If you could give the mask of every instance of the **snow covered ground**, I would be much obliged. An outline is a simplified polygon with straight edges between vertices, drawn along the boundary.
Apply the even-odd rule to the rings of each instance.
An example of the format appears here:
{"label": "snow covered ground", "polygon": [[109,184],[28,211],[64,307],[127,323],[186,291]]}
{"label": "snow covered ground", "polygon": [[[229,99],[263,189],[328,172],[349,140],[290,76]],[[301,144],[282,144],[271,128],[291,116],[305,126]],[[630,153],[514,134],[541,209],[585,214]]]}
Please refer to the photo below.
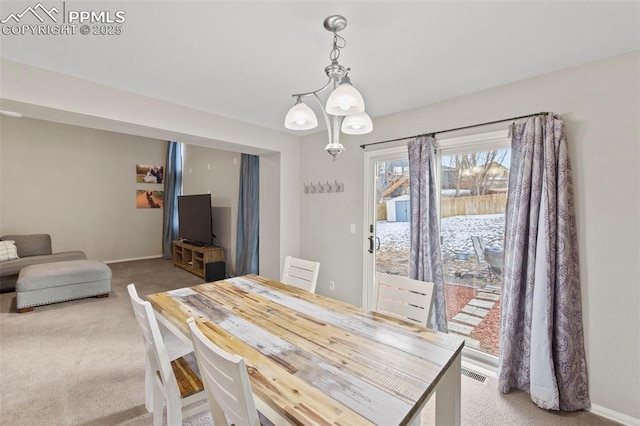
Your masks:
{"label": "snow covered ground", "polygon": [[[465,252],[471,254],[475,254],[470,236],[482,236],[485,246],[502,250],[504,235],[504,214],[490,214],[488,215],[465,215],[448,217],[441,220],[442,249],[445,255],[452,255],[456,252]],[[410,242],[410,229],[409,222],[393,222],[379,221],[377,225],[377,235],[380,240],[380,248],[387,248],[396,251],[408,250]]]}
{"label": "snow covered ground", "polygon": [[[477,274],[486,269],[486,264],[477,261],[470,236],[482,236],[486,247],[502,249],[504,234],[504,214],[491,214],[489,215],[464,215],[445,218],[441,220],[441,229],[443,254],[442,258],[445,284],[445,295],[447,306],[447,317],[450,325],[459,321],[456,317],[471,299],[490,286],[499,288],[502,284],[486,274],[481,275]],[[409,274],[410,227],[408,222],[390,222],[382,221],[377,223],[377,235],[380,240],[380,247],[376,255],[376,267],[378,271],[405,276]],[[498,350],[500,315],[500,304],[496,302],[482,322],[474,327],[467,344],[474,342],[480,350],[498,356]],[[469,260],[459,261],[454,258],[455,252],[465,252],[471,255]]]}

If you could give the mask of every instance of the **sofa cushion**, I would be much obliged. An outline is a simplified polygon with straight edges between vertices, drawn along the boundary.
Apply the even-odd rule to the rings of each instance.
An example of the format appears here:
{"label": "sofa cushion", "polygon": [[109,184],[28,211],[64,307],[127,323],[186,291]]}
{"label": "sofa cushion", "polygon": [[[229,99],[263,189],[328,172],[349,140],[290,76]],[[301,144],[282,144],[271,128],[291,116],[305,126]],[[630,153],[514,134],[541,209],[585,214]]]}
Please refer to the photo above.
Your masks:
{"label": "sofa cushion", "polygon": [[29,266],[22,269],[16,284],[16,291],[21,292],[34,291],[46,288],[65,286],[82,283],[89,283],[98,281],[109,280],[112,278],[112,273],[110,268],[102,262],[95,260],[75,260],[33,265]]}
{"label": "sofa cushion", "polygon": [[18,259],[18,255],[17,248],[13,240],[4,240],[0,242],[0,262],[3,262],[11,260]]}
{"label": "sofa cushion", "polygon": [[52,246],[50,234],[31,234],[29,235],[7,235],[0,237],[0,240],[14,240],[18,251],[18,256],[22,258],[30,256],[51,255],[52,253]]}
{"label": "sofa cushion", "polygon": [[[0,281],[4,281],[2,278],[17,275],[23,267],[44,263],[49,263],[62,261],[79,260],[86,259],[86,254],[81,251],[70,251],[68,252],[62,252],[46,256],[31,256],[0,263]],[[3,290],[6,286],[2,286]]]}

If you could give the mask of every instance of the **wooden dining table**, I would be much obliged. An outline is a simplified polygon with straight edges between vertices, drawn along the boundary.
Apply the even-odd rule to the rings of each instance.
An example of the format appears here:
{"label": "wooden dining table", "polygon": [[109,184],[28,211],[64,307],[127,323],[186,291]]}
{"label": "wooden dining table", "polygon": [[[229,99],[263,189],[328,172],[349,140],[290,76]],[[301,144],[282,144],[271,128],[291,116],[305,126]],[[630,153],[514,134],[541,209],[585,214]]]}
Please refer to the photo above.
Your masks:
{"label": "wooden dining table", "polygon": [[335,425],[420,425],[420,412],[430,397],[436,393],[436,425],[460,425],[460,369],[463,338],[430,330],[324,296],[307,292],[257,275],[248,275],[215,282],[148,295],[159,320],[186,343],[190,343],[186,320],[194,316],[202,332],[213,342],[225,350],[244,357],[258,408],[276,424]]}

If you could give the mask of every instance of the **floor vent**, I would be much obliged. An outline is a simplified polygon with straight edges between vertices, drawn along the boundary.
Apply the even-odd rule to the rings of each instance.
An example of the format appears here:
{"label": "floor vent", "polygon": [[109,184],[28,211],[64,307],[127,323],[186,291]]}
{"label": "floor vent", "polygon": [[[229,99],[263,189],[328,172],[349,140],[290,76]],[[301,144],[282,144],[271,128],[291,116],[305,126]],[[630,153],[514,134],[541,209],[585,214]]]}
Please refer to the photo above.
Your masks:
{"label": "floor vent", "polygon": [[462,367],[461,370],[461,374],[466,376],[481,383],[485,383],[487,377],[474,371],[470,370],[466,368]]}

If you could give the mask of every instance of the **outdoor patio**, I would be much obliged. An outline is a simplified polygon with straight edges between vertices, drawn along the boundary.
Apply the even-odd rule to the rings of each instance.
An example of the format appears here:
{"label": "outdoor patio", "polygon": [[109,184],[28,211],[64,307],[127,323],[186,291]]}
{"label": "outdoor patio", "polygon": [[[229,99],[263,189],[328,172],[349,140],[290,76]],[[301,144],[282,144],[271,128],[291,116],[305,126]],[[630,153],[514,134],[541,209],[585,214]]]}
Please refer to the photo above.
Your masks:
{"label": "outdoor patio", "polygon": [[[449,331],[465,337],[467,346],[497,356],[499,343],[501,279],[487,271],[488,264],[476,256],[470,236],[482,236],[486,246],[501,250],[504,231],[504,215],[498,214],[490,215],[476,215],[454,216],[442,219],[441,224],[445,294],[447,306],[447,316]],[[408,222],[395,222],[379,221],[377,225],[377,235],[380,240],[380,248],[377,252],[377,270],[384,272],[407,276],[409,272],[409,256],[410,230]]]}

